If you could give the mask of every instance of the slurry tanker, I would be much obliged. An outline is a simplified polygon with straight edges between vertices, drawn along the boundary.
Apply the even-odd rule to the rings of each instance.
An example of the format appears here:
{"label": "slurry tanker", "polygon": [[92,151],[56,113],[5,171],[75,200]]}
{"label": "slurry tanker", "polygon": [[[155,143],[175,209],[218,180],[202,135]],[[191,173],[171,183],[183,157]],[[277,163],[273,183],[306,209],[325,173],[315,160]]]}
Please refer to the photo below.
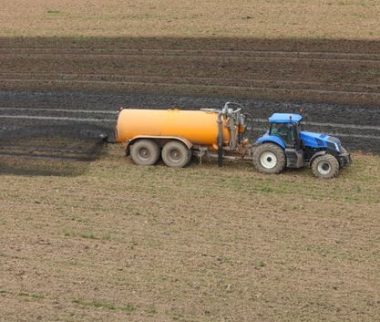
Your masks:
{"label": "slurry tanker", "polygon": [[269,129],[253,143],[246,137],[247,127],[247,118],[242,112],[242,107],[238,103],[227,102],[221,110],[213,109],[190,110],[170,109],[165,110],[121,108],[117,120],[115,131],[115,142],[126,144],[126,153],[137,165],[154,165],[161,159],[166,166],[178,168],[185,167],[190,161],[192,156],[217,158],[219,167],[223,165],[223,159],[245,159],[252,160],[254,166],[259,172],[271,174],[280,173],[286,168],[298,168],[310,166],[313,174],[320,178],[332,178],[338,175],[340,170],[351,163],[351,157],[338,138],[325,134],[306,131],[302,129],[302,116],[298,114],[286,113],[275,113],[269,117]]}

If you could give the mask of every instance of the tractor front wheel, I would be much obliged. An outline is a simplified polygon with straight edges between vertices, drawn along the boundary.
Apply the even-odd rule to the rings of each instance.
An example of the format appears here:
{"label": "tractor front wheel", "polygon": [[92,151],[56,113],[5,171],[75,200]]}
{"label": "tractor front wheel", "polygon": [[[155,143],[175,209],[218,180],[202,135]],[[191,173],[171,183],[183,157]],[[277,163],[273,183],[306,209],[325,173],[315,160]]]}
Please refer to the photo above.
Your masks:
{"label": "tractor front wheel", "polygon": [[312,171],[314,175],[315,176],[319,178],[328,179],[332,178],[337,176],[339,172],[339,164],[338,160],[332,155],[330,154],[326,154],[315,158],[312,163],[311,166]]}
{"label": "tractor front wheel", "polygon": [[260,145],[255,148],[253,154],[253,162],[255,167],[259,172],[264,173],[271,174],[275,174],[279,173],[284,170],[286,164],[286,160],[284,152],[281,147],[274,144],[268,143]]}

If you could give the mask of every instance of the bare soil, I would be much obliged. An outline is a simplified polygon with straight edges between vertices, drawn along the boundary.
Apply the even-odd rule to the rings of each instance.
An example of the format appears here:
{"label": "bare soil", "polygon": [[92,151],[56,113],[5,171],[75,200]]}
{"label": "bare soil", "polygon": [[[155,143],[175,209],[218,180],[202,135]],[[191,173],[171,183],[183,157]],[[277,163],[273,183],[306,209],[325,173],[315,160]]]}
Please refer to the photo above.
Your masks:
{"label": "bare soil", "polygon": [[253,1],[239,0],[229,1],[169,0],[141,1],[137,2],[120,0],[94,0],[86,2],[73,0],[22,0],[14,1],[4,0],[0,13],[0,36],[13,37],[17,36],[30,37],[36,36],[99,37],[129,36],[136,37],[160,37],[164,36],[175,37],[237,37],[271,39],[280,38],[347,39],[380,40],[380,27],[378,21],[380,13],[380,4],[375,0],[335,0],[312,2],[305,0],[257,0]]}
{"label": "bare soil", "polygon": [[76,41],[75,38],[36,38],[12,39],[2,38],[0,42],[1,90],[42,90],[97,91],[118,93],[129,92],[140,93],[203,96],[229,96],[291,102],[315,102],[373,106],[378,106],[380,95],[380,43],[364,41],[270,40],[264,41],[227,38],[223,39],[137,38],[96,39]]}
{"label": "bare soil", "polygon": [[340,138],[346,148],[350,151],[359,151],[380,153],[380,109],[369,106],[299,103],[262,101],[255,99],[244,99],[232,96],[208,97],[182,96],[175,95],[126,93],[122,94],[109,93],[57,92],[34,92],[4,91],[0,94],[0,155],[20,157],[46,156],[68,158],[93,159],[98,152],[96,147],[101,135],[107,135],[111,142],[119,107],[159,108],[163,109],[175,107],[184,109],[221,108],[226,101],[239,101],[244,107],[244,112],[250,118],[251,128],[247,135],[253,142],[268,129],[267,120],[273,112],[287,112],[298,113],[303,109],[305,129],[334,135]]}
{"label": "bare soil", "polygon": [[169,0],[134,2],[127,1],[21,0],[2,2],[0,13],[0,321],[267,321],[375,321],[380,314],[379,254],[380,160],[378,156],[354,152],[354,164],[333,181],[316,180],[308,169],[288,171],[278,176],[264,176],[254,171],[250,163],[228,163],[220,170],[214,162],[193,163],[185,169],[173,170],[160,164],[154,167],[137,167],[124,157],[123,146],[103,145],[99,135],[106,133],[111,137],[118,106],[162,108],[178,106],[185,108],[220,107],[227,100],[240,101],[253,121],[252,139],[266,128],[266,118],[274,111],[297,112],[304,109],[308,129],[336,134],[350,150],[380,152],[380,86],[380,46],[379,3],[371,0],[291,1],[210,1]]}
{"label": "bare soil", "polygon": [[92,163],[80,176],[24,176],[2,175],[0,193],[0,258],[0,310],[2,319],[9,321],[57,320],[74,321],[114,320],[145,321],[265,321],[284,320],[373,321],[379,316],[379,259],[378,246],[380,231],[378,216],[380,206],[377,192],[380,188],[379,158],[356,154],[354,167],[345,170],[338,179],[329,181],[315,180],[309,170],[289,171],[279,176],[260,175],[247,163],[227,163],[224,169],[218,169],[215,163],[193,164],[186,169],[174,170],[160,165],[153,167],[138,167],[125,160],[121,146],[108,146],[102,159]]}

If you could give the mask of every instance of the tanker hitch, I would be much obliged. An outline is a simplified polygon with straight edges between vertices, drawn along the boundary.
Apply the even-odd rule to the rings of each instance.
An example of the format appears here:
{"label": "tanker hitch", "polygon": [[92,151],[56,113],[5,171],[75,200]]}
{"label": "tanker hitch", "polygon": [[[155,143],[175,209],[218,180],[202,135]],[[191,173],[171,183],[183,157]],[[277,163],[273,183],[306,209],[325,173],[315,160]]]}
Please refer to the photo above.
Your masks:
{"label": "tanker hitch", "polygon": [[[245,130],[245,116],[241,113],[242,107],[239,103],[233,102],[226,102],[222,110],[218,112],[217,125],[218,123],[218,135],[217,139],[218,153],[218,166],[222,168],[223,164],[224,152],[225,148],[223,145],[224,138],[223,137],[223,127],[225,126],[229,128],[231,134],[228,146],[230,150],[236,150],[237,146],[240,142],[242,138],[242,134]],[[240,107],[235,110],[229,107],[234,105]],[[236,129],[238,128],[237,135],[233,135],[236,133]],[[242,126],[244,129],[242,132],[240,129]]]}

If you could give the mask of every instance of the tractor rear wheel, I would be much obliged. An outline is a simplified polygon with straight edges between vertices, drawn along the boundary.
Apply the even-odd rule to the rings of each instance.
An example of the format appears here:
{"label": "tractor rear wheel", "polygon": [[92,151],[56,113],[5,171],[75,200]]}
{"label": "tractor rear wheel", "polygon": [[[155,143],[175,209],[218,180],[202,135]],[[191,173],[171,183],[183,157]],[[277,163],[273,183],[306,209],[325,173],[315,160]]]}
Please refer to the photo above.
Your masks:
{"label": "tractor rear wheel", "polygon": [[183,143],[176,141],[169,141],[169,142],[165,144],[162,150],[161,156],[163,161],[167,166],[176,168],[180,168],[184,167],[190,162],[191,156],[191,150],[186,147]]}
{"label": "tractor rear wheel", "polygon": [[284,152],[280,147],[274,144],[269,143],[265,143],[256,147],[255,148],[253,154],[253,162],[255,167],[259,172],[264,173],[271,174],[275,174],[279,173],[284,170],[286,164],[286,160]]}
{"label": "tractor rear wheel", "polygon": [[337,176],[339,172],[339,164],[338,160],[332,155],[330,154],[326,154],[317,157],[312,161],[311,168],[313,173],[316,177],[325,179],[329,179]]}
{"label": "tractor rear wheel", "polygon": [[157,144],[152,140],[144,139],[145,140],[140,140],[133,144],[131,147],[130,155],[134,163],[140,165],[153,165],[158,161],[160,154],[160,150]]}

